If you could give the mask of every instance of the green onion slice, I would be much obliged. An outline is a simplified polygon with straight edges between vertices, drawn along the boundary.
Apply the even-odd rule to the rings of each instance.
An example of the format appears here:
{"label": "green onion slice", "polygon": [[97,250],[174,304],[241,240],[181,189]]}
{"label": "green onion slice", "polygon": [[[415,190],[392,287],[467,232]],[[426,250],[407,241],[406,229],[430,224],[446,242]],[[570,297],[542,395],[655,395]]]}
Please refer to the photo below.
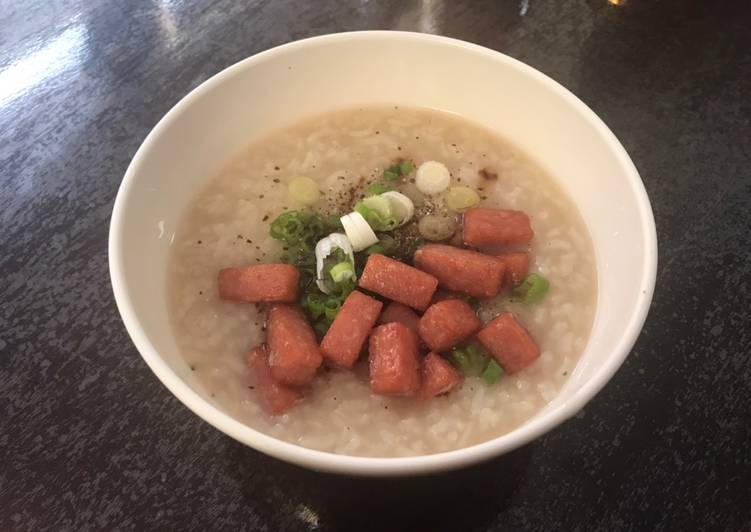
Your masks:
{"label": "green onion slice", "polygon": [[503,371],[501,367],[495,360],[491,359],[481,374],[480,377],[486,385],[492,385],[500,378],[503,373]]}
{"label": "green onion slice", "polygon": [[549,281],[542,276],[536,273],[530,273],[521,284],[512,291],[512,297],[525,304],[533,304],[538,303],[543,300],[549,290]]}

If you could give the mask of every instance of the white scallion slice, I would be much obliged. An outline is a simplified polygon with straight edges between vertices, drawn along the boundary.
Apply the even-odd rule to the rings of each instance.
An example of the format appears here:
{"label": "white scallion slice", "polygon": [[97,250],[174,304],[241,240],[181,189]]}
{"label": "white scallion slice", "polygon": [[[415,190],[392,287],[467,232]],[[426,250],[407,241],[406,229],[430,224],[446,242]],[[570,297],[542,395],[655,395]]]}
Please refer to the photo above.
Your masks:
{"label": "white scallion slice", "polygon": [[445,197],[447,207],[454,212],[463,212],[468,209],[477,205],[480,203],[480,198],[476,191],[466,186],[457,186],[449,188]]}
{"label": "white scallion slice", "polygon": [[353,248],[349,239],[345,234],[337,233],[333,233],[317,242],[315,249],[316,263],[316,283],[320,290],[327,294],[329,293],[324,276],[324,261],[336,248],[341,249],[346,255],[351,264],[354,266],[354,255]]}
{"label": "white scallion slice", "polygon": [[456,232],[457,226],[455,219],[446,216],[436,215],[426,215],[420,219],[418,226],[419,233],[427,240],[432,241],[439,241],[448,239]]}
{"label": "white scallion slice", "polygon": [[391,202],[382,194],[380,195],[374,195],[366,197],[362,201],[363,205],[377,212],[382,218],[386,219],[392,217],[393,215]]}
{"label": "white scallion slice", "polygon": [[308,177],[298,177],[289,182],[288,189],[291,196],[295,201],[303,205],[314,205],[320,198],[321,194],[317,184],[314,180]]}
{"label": "white scallion slice", "polygon": [[416,186],[423,194],[430,195],[438,194],[444,191],[450,185],[450,174],[448,168],[443,164],[437,161],[428,161],[421,164],[418,168],[416,174]]}
{"label": "white scallion slice", "polygon": [[385,198],[390,202],[393,215],[400,221],[400,225],[403,225],[409,221],[414,215],[414,205],[411,199],[402,193],[395,191],[388,191],[381,194],[380,197]]}
{"label": "white scallion slice", "polygon": [[353,212],[340,218],[342,225],[354,251],[361,251],[378,242],[378,238],[361,213]]}

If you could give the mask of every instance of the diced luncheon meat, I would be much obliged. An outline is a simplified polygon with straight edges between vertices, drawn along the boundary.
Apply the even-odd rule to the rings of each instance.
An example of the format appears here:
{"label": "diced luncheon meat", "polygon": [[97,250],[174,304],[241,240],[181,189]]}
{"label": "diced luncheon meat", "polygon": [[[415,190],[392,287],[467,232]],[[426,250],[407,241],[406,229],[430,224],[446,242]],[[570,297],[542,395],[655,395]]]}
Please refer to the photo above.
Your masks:
{"label": "diced luncheon meat", "polygon": [[302,391],[278,382],[272,376],[268,361],[268,355],[265,346],[258,346],[250,351],[246,357],[250,375],[250,385],[257,390],[264,408],[272,415],[280,415],[290,409],[302,396]]}
{"label": "diced luncheon meat", "polygon": [[509,253],[497,256],[497,259],[501,260],[505,266],[505,278],[504,283],[508,286],[514,287],[521,284],[529,272],[529,253]]}
{"label": "diced luncheon meat", "polygon": [[372,333],[369,342],[369,359],[370,385],[373,393],[381,395],[412,396],[416,394],[420,387],[419,340],[417,334],[402,324],[394,322],[377,327]]}
{"label": "diced luncheon meat", "polygon": [[394,259],[378,254],[373,254],[368,259],[359,282],[360,287],[374,292],[382,296],[419,310],[425,310],[429,305],[439,281],[432,275]]}
{"label": "diced luncheon meat", "polygon": [[275,304],[269,310],[267,322],[267,340],[269,355],[269,363],[273,377],[278,381],[289,385],[300,386],[309,384],[313,379],[318,368],[321,364],[323,359],[313,330],[303,314],[297,307],[281,304]]}
{"label": "diced luncheon meat", "polygon": [[429,307],[420,320],[419,329],[420,336],[427,346],[433,351],[439,352],[446,351],[461,343],[477,332],[482,327],[482,323],[470,306],[462,300],[454,299],[439,302]]}
{"label": "diced luncheon meat", "polygon": [[419,394],[422,398],[427,399],[450,391],[462,382],[462,376],[450,363],[438,354],[431,352],[421,361],[421,386]]}
{"label": "diced luncheon meat", "polygon": [[401,323],[418,334],[419,328],[420,316],[411,308],[398,302],[392,301],[386,306],[378,320],[380,324],[385,324],[394,322]]}
{"label": "diced luncheon meat", "polygon": [[355,290],[346,299],[328,331],[321,342],[321,350],[325,359],[332,364],[339,367],[350,369],[356,361],[370,332],[379,316],[383,304],[375,299]]}
{"label": "diced luncheon meat", "polygon": [[227,268],[221,270],[218,275],[218,285],[219,295],[223,299],[256,303],[271,303],[275,302],[290,303],[294,302],[298,299],[299,272],[295,267],[287,264],[260,264],[251,266]]}
{"label": "diced luncheon meat", "polygon": [[502,367],[507,374],[512,374],[524,369],[534,362],[540,355],[540,349],[527,332],[510,313],[503,313],[490,322],[477,334],[477,338]]}
{"label": "diced luncheon meat", "polygon": [[429,244],[421,247],[415,252],[414,263],[420,269],[436,277],[443,288],[467,294],[480,299],[492,298],[497,295],[502,285],[505,269],[504,263],[495,258],[478,252],[440,244]]}
{"label": "diced luncheon meat", "polygon": [[465,244],[472,247],[480,247],[500,245],[512,245],[528,243],[534,235],[529,218],[526,214],[520,211],[486,208],[470,208],[463,214],[463,239]]}

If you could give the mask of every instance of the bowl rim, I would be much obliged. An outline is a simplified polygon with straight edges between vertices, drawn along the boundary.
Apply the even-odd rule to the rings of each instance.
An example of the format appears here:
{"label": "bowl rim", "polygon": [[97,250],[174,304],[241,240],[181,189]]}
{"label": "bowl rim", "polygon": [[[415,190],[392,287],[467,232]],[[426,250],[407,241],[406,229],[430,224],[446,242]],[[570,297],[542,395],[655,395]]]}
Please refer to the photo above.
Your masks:
{"label": "bowl rim", "polygon": [[[222,70],[188,93],[163,116],[145,138],[126,170],[115,200],[110,225],[108,248],[110,276],[116,304],[127,331],[145,362],[167,389],[194,413],[216,428],[234,439],[270,456],[314,470],[344,474],[372,476],[390,476],[432,473],[465,467],[500,455],[520,447],[555,427],[575,414],[604,387],[626,358],[639,335],[649,310],[656,280],[657,262],[657,236],[651,205],[639,173],[622,145],[601,119],[582,101],[562,85],[538,70],[500,52],[469,42],[442,36],[411,32],[378,30],[337,33],[317,36],[291,42],[257,53]],[[441,453],[408,457],[358,457],[314,450],[280,440],[250,427],[233,418],[205,400],[176,374],[160,356],[146,335],[127,292],[121,251],[123,230],[128,201],[137,175],[147,155],[164,130],[197,99],[228,79],[255,64],[296,49],[319,45],[365,40],[390,40],[394,39],[461,48],[475,54],[487,56],[546,86],[570,104],[597,132],[611,148],[628,179],[628,183],[637,201],[640,221],[645,230],[642,236],[645,253],[642,261],[640,293],[623,334],[611,355],[586,382],[565,401],[508,433],[475,445]]]}

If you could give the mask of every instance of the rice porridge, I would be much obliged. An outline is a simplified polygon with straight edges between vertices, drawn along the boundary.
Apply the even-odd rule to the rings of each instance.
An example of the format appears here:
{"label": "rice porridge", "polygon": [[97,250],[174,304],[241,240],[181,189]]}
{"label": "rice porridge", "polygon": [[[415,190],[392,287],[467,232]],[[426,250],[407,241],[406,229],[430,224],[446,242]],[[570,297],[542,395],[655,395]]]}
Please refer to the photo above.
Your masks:
{"label": "rice porridge", "polygon": [[[588,338],[595,310],[597,279],[592,242],[575,205],[533,161],[493,133],[454,115],[426,109],[374,106],[327,113],[274,132],[247,147],[206,185],[185,213],[175,236],[168,269],[169,309],[178,347],[211,398],[221,409],[247,425],[279,439],[313,449],[356,456],[399,457],[436,453],[469,446],[500,436],[525,423],[553,399],[577,363]],[[265,312],[262,305],[221,300],[217,293],[217,272],[224,267],[276,262],[283,245],[269,236],[269,223],[283,211],[302,208],[290,198],[287,183],[300,175],[315,179],[323,196],[321,208],[330,208],[333,199],[358,193],[361,187],[377,179],[396,156],[417,162],[441,160],[450,170],[452,182],[474,188],[482,197],[482,206],[524,211],[529,215],[535,235],[530,246],[530,270],[545,276],[551,285],[547,297],[537,305],[522,305],[504,293],[479,305],[478,314],[485,323],[503,311],[511,311],[539,345],[541,356],[527,370],[504,376],[491,388],[472,376],[449,394],[426,401],[374,395],[368,385],[367,357],[363,355],[353,371],[322,368],[304,399],[286,414],[272,418],[260,407],[256,390],[249,386],[245,353],[265,340]]]}

